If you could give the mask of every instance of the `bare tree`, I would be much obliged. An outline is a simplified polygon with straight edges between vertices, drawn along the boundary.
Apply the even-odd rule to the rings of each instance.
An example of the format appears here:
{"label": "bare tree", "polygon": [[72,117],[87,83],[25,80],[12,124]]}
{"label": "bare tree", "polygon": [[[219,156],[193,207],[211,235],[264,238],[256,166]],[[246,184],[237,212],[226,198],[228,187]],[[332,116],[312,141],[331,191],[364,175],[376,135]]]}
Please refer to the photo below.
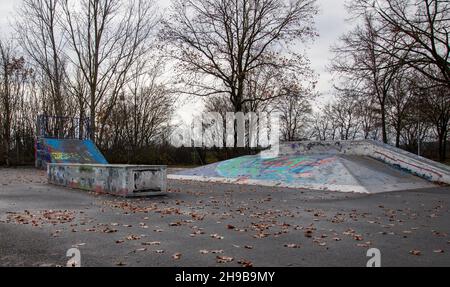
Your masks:
{"label": "bare tree", "polygon": [[31,70],[26,67],[25,59],[17,55],[17,47],[13,41],[0,41],[0,122],[2,123],[0,128],[2,141],[3,159],[5,163],[8,167],[11,163],[9,155],[12,147],[13,136],[18,134],[19,129],[23,129],[23,113],[25,113],[25,107],[23,99],[26,79],[32,73]]}
{"label": "bare tree", "polygon": [[376,107],[376,103],[375,99],[369,99],[369,101],[364,98],[357,99],[355,108],[356,110],[358,120],[360,125],[362,136],[365,139],[370,139],[377,140],[379,137],[379,127],[381,126],[380,121],[379,113]]}
{"label": "bare tree", "polygon": [[1,79],[0,92],[2,107],[2,113],[1,117],[2,121],[2,138],[3,140],[2,145],[5,165],[10,166],[9,155],[11,140],[11,131],[12,113],[13,99],[11,91],[10,82],[11,67],[12,55],[11,47],[10,43],[6,43],[0,42],[0,49]]}
{"label": "bare tree", "polygon": [[284,141],[296,141],[305,139],[307,127],[310,122],[310,117],[312,113],[312,109],[311,102],[315,96],[313,91],[314,85],[311,87],[301,87],[294,85],[290,87],[285,87],[285,95],[277,99],[274,103],[274,110],[279,113],[281,122],[281,134]]}
{"label": "bare tree", "polygon": [[337,101],[337,102],[332,105],[329,115],[337,128],[339,134],[340,140],[355,140],[359,131],[359,126],[360,124],[357,116],[356,101],[350,97],[343,95],[339,95]]}
{"label": "bare tree", "polygon": [[[86,101],[90,111],[92,139],[96,140],[97,128],[97,116],[101,116],[100,122],[105,122],[110,115],[125,85],[137,75],[130,72],[131,67],[151,49],[150,36],[158,21],[158,17],[152,1],[140,0],[125,1],[121,0],[85,0],[79,1],[63,0],[62,6],[65,17],[64,25],[69,39],[71,50],[74,55],[71,59],[87,84],[89,97]],[[101,114],[98,114],[98,109],[101,104],[103,105]],[[99,135],[101,142],[104,126]]]}
{"label": "bare tree", "polygon": [[[242,112],[247,102],[253,102],[261,98],[248,98],[246,93],[248,81],[251,75],[255,70],[270,66],[280,68],[296,65],[295,57],[282,57],[279,52],[281,47],[296,43],[300,40],[306,40],[314,37],[313,19],[317,12],[314,0],[298,0],[292,1],[268,0],[174,0],[172,5],[171,14],[165,22],[164,28],[161,34],[163,38],[171,42],[173,48],[171,56],[179,62],[182,74],[183,84],[187,84],[190,90],[184,92],[201,96],[207,96],[221,94],[226,94],[235,112]],[[279,95],[273,93],[272,98]],[[266,101],[272,97],[266,97]]]}
{"label": "bare tree", "polygon": [[[377,46],[377,50],[382,51],[401,61],[406,65],[415,69],[430,79],[450,87],[450,44],[449,40],[450,24],[450,1],[432,0],[360,0],[352,2],[353,11],[365,13],[369,12],[376,17],[383,29],[383,33],[384,43]],[[434,71],[440,71],[436,74]]]}
{"label": "bare tree", "polygon": [[393,83],[391,86],[391,91],[388,100],[389,105],[389,109],[388,113],[390,122],[395,132],[395,146],[399,148],[401,143],[401,139],[402,133],[409,121],[411,121],[411,114],[414,114],[417,110],[414,111],[414,99],[411,87],[411,79],[407,77],[411,76],[411,70],[406,68],[401,70],[393,81]]}
{"label": "bare tree", "polygon": [[445,85],[437,86],[431,86],[421,85],[416,92],[418,93],[418,97],[417,101],[419,106],[418,109],[421,113],[421,117],[426,119],[432,125],[435,135],[437,136],[439,148],[439,160],[443,162],[446,160],[447,144],[449,134],[450,120],[450,94],[448,89]]}
{"label": "bare tree", "polygon": [[320,141],[335,140],[337,136],[338,125],[337,124],[332,117],[332,112],[333,106],[331,103],[327,103],[320,111],[313,113],[313,119],[312,129],[311,133],[313,137]]}
{"label": "bare tree", "polygon": [[68,102],[65,85],[66,81],[66,57],[64,49],[65,40],[63,31],[60,26],[61,14],[60,0],[23,0],[18,11],[19,18],[16,22],[15,28],[19,39],[19,43],[26,54],[34,63],[36,72],[42,73],[43,81],[48,82],[48,92],[50,96],[52,109],[51,113],[55,115],[62,116],[66,115],[66,109]]}
{"label": "bare tree", "polygon": [[397,59],[384,52],[380,52],[377,48],[384,41],[380,36],[380,28],[370,14],[365,14],[363,25],[359,25],[352,31],[344,35],[341,39],[340,44],[332,48],[335,55],[330,68],[344,78],[337,89],[344,93],[367,98],[373,97],[377,100],[378,110],[381,118],[382,138],[384,143],[388,143],[387,116],[387,103],[392,83],[402,65]]}

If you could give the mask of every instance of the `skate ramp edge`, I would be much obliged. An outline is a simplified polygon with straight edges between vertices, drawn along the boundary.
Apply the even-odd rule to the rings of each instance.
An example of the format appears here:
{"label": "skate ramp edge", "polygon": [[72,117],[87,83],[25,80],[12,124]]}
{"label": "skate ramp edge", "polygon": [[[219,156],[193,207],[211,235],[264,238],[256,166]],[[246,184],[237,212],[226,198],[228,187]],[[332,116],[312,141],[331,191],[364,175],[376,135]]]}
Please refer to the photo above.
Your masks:
{"label": "skate ramp edge", "polygon": [[328,191],[337,191],[347,193],[362,193],[367,194],[371,193],[364,186],[358,185],[348,185],[312,183],[303,183],[300,185],[297,183],[292,183],[279,181],[263,180],[252,179],[244,178],[234,178],[212,177],[201,176],[181,175],[169,175],[168,178],[174,180],[187,181],[191,181],[209,183],[217,183],[228,184],[245,185],[256,186],[275,187],[295,189],[313,190]]}
{"label": "skate ramp edge", "polygon": [[109,164],[105,158],[94,143],[90,140],[60,139],[40,138],[42,139],[37,140],[36,149],[36,167],[45,169],[47,164],[52,163],[61,163],[92,164]]}
{"label": "skate ramp edge", "polygon": [[442,184],[450,184],[450,167],[416,155],[394,147],[376,141],[368,140],[361,141],[339,141],[317,142],[294,142],[281,144],[280,149],[280,154],[285,155],[291,155],[300,154],[304,155],[311,154],[347,155],[366,156],[380,161],[432,182]]}

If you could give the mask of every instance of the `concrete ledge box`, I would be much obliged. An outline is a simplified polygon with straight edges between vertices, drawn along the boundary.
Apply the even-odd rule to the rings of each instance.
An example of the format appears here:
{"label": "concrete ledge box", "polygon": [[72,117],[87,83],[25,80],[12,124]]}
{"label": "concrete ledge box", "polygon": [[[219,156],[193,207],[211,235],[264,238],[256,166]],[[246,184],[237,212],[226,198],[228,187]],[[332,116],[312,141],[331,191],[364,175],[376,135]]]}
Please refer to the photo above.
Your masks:
{"label": "concrete ledge box", "polygon": [[52,184],[77,189],[110,194],[125,197],[139,197],[163,194],[167,191],[167,166],[143,166],[121,165],[85,164],[58,164],[52,163],[47,165],[48,181]]}

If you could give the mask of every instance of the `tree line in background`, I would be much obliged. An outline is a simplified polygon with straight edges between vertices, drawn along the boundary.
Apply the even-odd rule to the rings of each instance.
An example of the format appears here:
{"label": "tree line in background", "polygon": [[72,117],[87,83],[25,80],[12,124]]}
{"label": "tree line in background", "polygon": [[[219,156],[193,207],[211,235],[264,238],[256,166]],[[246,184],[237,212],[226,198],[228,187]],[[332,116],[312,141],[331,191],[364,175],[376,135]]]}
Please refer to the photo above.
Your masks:
{"label": "tree line in background", "polygon": [[414,152],[420,152],[420,143],[437,142],[437,154],[431,156],[443,162],[447,159],[450,116],[450,48],[449,44],[450,20],[450,2],[435,0],[366,0],[348,2],[348,9],[357,25],[354,29],[341,37],[339,42],[332,49],[335,56],[329,67],[339,80],[335,86],[336,101],[324,107],[322,113],[314,122],[314,129],[318,139],[354,139],[359,138],[380,140]]}
{"label": "tree line in background", "polygon": [[[331,48],[335,56],[329,67],[336,75],[334,99],[318,110],[319,96],[316,91],[316,77],[301,47],[318,36],[314,27],[314,19],[319,11],[315,0],[173,0],[170,8],[162,14],[154,1],[140,0],[23,0],[16,13],[13,24],[14,32],[11,37],[0,36],[0,163],[8,165],[32,162],[36,120],[38,114],[90,118],[91,137],[111,162],[184,164],[203,163],[234,156],[249,151],[217,150],[178,148],[169,146],[169,139],[176,125],[175,113],[181,95],[189,95],[203,101],[206,112],[218,112],[224,116],[227,112],[277,112],[281,118],[281,139],[288,141],[311,139],[323,140],[378,139],[413,151],[423,142],[437,142],[440,161],[446,160],[450,112],[449,31],[450,7],[447,1],[416,0],[374,1],[349,1],[349,5],[356,27]],[[59,127],[58,132],[63,136],[65,127]]]}

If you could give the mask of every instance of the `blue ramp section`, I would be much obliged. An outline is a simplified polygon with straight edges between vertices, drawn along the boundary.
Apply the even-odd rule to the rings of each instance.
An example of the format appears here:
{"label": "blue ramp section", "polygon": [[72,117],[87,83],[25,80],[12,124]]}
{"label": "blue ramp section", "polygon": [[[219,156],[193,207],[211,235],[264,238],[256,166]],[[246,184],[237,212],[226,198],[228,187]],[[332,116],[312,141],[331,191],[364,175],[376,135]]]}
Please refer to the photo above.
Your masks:
{"label": "blue ramp section", "polygon": [[88,164],[108,164],[107,160],[91,140],[53,139],[45,138],[38,140],[36,150],[37,167],[45,167],[47,163],[65,163]]}

